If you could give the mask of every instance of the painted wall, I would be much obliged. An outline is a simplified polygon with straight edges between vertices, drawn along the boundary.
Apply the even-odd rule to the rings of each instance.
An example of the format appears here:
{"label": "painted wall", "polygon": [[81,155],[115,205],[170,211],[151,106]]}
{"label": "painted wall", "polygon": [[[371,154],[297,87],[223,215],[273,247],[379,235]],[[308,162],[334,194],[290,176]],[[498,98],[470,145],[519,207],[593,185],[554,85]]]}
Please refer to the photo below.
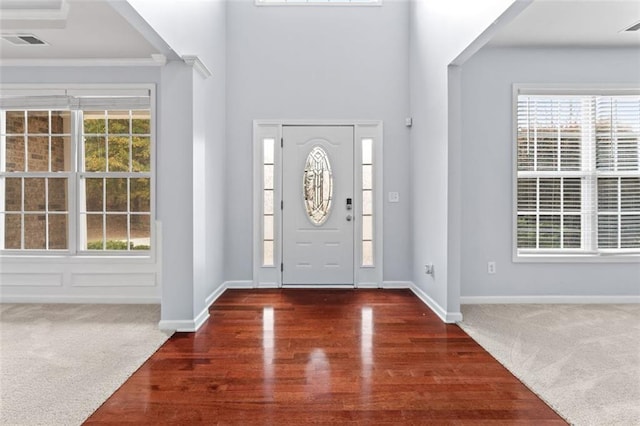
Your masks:
{"label": "painted wall", "polygon": [[[459,55],[512,4],[514,0],[496,0],[479,2],[472,0],[415,0],[411,2],[410,25],[410,105],[414,123],[411,133],[411,154],[413,170],[413,212],[414,257],[412,278],[415,285],[430,301],[433,308],[443,316],[452,315],[450,320],[454,320],[459,310],[459,281],[456,276],[459,272],[459,241],[454,240],[459,233],[459,222],[449,220],[450,209],[449,202],[450,187],[449,175],[458,171],[449,169],[449,96],[448,65]],[[425,275],[423,266],[427,263],[433,263],[435,268],[434,277]],[[451,243],[455,249],[450,250]]]}
{"label": "painted wall", "polygon": [[411,205],[408,133],[404,123],[408,108],[408,3],[404,1],[385,1],[383,7],[256,7],[254,0],[237,0],[228,3],[227,24],[227,133],[228,137],[227,154],[227,186],[226,279],[230,280],[252,280],[252,120],[257,119],[380,119],[384,121],[384,192],[395,191],[400,192],[400,203],[384,205],[384,280],[410,280],[411,238],[409,215]]}
{"label": "painted wall", "polygon": [[[186,120],[180,134],[176,134],[177,127],[168,122],[173,141],[182,141],[184,149],[176,158],[184,159],[184,165],[166,178],[184,182],[179,198],[185,198],[186,204],[175,204],[176,214],[184,218],[183,224],[167,231],[181,233],[181,243],[175,249],[181,252],[174,255],[165,254],[168,261],[164,270],[164,279],[162,321],[187,321],[206,314],[207,300],[223,283],[225,250],[224,246],[225,180],[226,118],[226,2],[222,0],[187,0],[179,2],[167,0],[127,0],[179,57],[196,55],[213,75],[206,78],[191,69],[186,70],[184,64],[167,64],[164,89],[184,105],[164,105],[174,110],[179,122]],[[166,250],[175,250],[167,245]]]}
{"label": "painted wall", "polygon": [[[512,83],[531,83],[608,84],[621,83],[640,84],[640,55],[635,49],[536,49],[484,48],[462,66],[462,123],[462,264],[461,293],[462,297],[566,295],[575,296],[594,296],[640,295],[640,264],[601,263],[537,264],[512,262],[512,122],[513,116]],[[487,275],[487,263],[490,259],[497,262],[496,275]]]}

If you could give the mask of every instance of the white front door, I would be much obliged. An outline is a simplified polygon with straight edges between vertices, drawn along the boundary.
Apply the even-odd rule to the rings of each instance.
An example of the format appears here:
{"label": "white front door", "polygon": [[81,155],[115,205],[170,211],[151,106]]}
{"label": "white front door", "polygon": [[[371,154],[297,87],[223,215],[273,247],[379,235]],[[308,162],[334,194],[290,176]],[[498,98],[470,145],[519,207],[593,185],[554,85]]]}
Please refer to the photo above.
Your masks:
{"label": "white front door", "polygon": [[283,244],[283,264],[282,285],[333,285],[354,283],[354,174],[353,170],[354,140],[354,126],[283,126],[283,210],[282,214]]}

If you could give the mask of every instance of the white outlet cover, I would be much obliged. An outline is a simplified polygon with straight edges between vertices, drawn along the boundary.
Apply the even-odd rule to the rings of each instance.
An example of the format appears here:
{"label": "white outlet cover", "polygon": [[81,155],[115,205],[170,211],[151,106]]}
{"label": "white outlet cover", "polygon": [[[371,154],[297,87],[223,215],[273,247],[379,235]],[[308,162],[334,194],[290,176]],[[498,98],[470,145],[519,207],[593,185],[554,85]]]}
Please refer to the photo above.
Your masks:
{"label": "white outlet cover", "polygon": [[399,193],[397,192],[389,192],[388,195],[388,201],[391,203],[398,203],[399,201]]}

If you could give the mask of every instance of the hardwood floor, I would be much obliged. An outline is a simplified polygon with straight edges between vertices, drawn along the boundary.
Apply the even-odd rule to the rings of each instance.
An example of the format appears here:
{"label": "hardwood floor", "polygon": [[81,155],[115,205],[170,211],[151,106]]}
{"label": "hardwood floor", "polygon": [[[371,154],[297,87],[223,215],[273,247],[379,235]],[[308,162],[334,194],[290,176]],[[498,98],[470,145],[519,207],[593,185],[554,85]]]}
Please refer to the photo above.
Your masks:
{"label": "hardwood floor", "polygon": [[530,391],[457,326],[443,323],[408,290],[228,290],[212,305],[208,322],[196,333],[177,333],[87,420],[86,424],[234,424],[238,425],[267,424],[279,425],[318,424],[566,424],[557,414]]}

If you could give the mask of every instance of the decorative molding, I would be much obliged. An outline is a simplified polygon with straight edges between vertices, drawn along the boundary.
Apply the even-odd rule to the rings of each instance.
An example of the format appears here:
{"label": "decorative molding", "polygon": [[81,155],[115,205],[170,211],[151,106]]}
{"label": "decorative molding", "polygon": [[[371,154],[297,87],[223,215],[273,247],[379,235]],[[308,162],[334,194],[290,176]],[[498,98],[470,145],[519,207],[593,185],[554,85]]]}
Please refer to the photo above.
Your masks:
{"label": "decorative molding", "polygon": [[152,272],[148,273],[135,273],[72,273],[70,283],[72,287],[152,287],[156,286],[156,274]]}
{"label": "decorative molding", "polygon": [[63,273],[42,273],[22,272],[20,273],[4,273],[0,274],[0,288],[5,287],[40,287],[44,286],[49,287],[59,287],[63,285]]}
{"label": "decorative molding", "polygon": [[183,55],[182,60],[187,64],[191,66],[205,79],[210,77],[214,74],[210,70],[201,60],[197,55]]}
{"label": "decorative molding", "polygon": [[448,312],[443,308],[420,288],[412,282],[410,288],[417,297],[423,301],[441,320],[446,323],[453,323],[457,322],[462,321],[462,314],[459,312]]}
{"label": "decorative molding", "polygon": [[460,304],[640,304],[640,295],[555,295],[551,296],[543,295],[538,296],[469,296],[460,298]]}
{"label": "decorative molding", "polygon": [[139,67],[152,66],[157,67],[165,65],[166,61],[162,61],[159,56],[151,55],[154,57],[144,58],[112,58],[78,59],[3,59],[1,67]]}

